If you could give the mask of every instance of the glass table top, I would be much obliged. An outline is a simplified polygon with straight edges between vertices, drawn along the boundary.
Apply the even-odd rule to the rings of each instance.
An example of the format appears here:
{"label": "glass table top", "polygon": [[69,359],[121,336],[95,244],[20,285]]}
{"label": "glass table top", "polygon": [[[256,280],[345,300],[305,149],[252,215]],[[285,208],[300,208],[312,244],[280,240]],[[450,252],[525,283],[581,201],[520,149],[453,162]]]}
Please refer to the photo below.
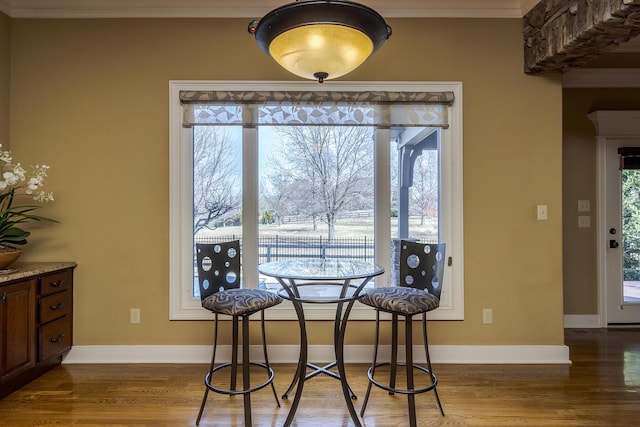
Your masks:
{"label": "glass table top", "polygon": [[259,272],[265,275],[280,278],[288,279],[311,280],[341,280],[371,277],[379,275],[385,272],[383,268],[375,264],[367,262],[354,260],[312,258],[314,259],[298,259],[292,260],[274,261],[262,264],[258,266]]}

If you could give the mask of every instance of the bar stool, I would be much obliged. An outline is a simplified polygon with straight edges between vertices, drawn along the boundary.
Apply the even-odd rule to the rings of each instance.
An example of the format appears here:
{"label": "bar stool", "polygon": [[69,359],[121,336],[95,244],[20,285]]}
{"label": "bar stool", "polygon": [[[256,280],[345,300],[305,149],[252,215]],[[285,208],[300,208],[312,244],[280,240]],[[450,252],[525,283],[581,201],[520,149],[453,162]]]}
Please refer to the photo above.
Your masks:
{"label": "bar stool", "polygon": [[[282,302],[282,298],[276,294],[265,290],[240,288],[240,249],[239,240],[229,242],[210,244],[196,244],[197,262],[199,285],[202,306],[215,314],[215,322],[212,357],[209,371],[204,380],[206,388],[196,422],[198,426],[207,400],[209,390],[217,393],[229,395],[243,395],[245,426],[252,426],[250,394],[263,388],[270,384],[278,407],[280,405],[273,382],[274,372],[269,366],[265,333],[264,310]],[[232,317],[232,353],[231,362],[215,365],[219,315],[227,315]],[[261,312],[261,326],[264,363],[249,360],[249,316],[257,312]],[[227,368],[231,370],[230,385],[228,389],[211,383],[215,372]],[[236,386],[238,363],[238,328],[240,318],[242,322],[242,361],[240,365],[242,369],[242,389]],[[267,380],[260,384],[251,387],[250,374],[250,365],[258,366],[267,372]]]}
{"label": "bar stool", "polygon": [[[445,254],[445,244],[427,244],[403,240],[401,244],[400,257],[400,286],[374,288],[366,291],[359,301],[376,309],[376,334],[373,361],[367,373],[369,382],[360,415],[364,416],[372,385],[388,391],[390,395],[397,393],[407,395],[410,427],[417,426],[416,419],[415,396],[433,389],[438,407],[443,417],[444,413],[436,388],[438,380],[432,369],[430,360],[427,335],[426,313],[438,307],[441,293]],[[391,361],[377,362],[379,335],[380,312],[390,313],[392,317]],[[412,339],[412,317],[422,313],[423,340],[426,357],[426,367],[413,362]],[[402,363],[397,362],[398,331],[398,318],[403,316],[405,329],[406,362]],[[390,366],[390,381],[388,386],[375,379],[375,370],[381,366]],[[415,390],[414,373],[415,369],[431,377],[428,386]],[[396,376],[397,366],[406,366],[406,389],[396,388]]]}

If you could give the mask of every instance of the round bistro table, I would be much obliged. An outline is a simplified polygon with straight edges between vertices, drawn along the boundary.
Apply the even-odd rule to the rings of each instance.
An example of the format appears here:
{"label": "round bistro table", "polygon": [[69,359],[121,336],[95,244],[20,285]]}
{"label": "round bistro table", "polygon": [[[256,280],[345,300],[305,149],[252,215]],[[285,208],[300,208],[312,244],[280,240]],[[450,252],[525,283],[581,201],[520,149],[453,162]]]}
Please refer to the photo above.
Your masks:
{"label": "round bistro table", "polygon": [[[345,402],[355,426],[361,427],[362,425],[351,400],[355,398],[347,382],[344,364],[344,342],[348,318],[353,305],[368,282],[374,277],[384,273],[384,269],[376,264],[362,261],[343,259],[298,259],[269,262],[259,265],[258,269],[261,274],[275,278],[282,285],[279,294],[293,303],[300,327],[300,355],[295,375],[289,388],[282,397],[286,399],[297,383],[297,387],[291,407],[284,425],[290,426],[297,410],[305,381],[321,373],[340,380]],[[334,337],[335,361],[322,367],[308,362],[308,343],[304,310],[304,304],[336,304],[336,310],[334,326]],[[331,367],[337,367],[338,374],[331,371]],[[313,372],[307,373],[307,368],[312,368]],[[345,303],[347,308],[342,311]]]}

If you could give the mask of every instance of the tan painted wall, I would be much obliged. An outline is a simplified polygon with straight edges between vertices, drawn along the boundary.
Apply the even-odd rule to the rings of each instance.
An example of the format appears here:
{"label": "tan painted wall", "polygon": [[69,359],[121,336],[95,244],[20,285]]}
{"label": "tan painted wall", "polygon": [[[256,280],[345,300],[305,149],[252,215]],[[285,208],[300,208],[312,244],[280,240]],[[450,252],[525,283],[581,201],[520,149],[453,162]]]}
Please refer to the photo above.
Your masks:
{"label": "tan painted wall", "polygon": [[[587,117],[588,113],[598,110],[640,110],[640,89],[564,89],[563,94],[563,185],[564,224],[563,229],[564,253],[564,314],[598,314],[597,258],[597,241],[596,226],[597,222],[596,203],[597,176],[596,171],[596,132],[592,122]],[[591,228],[577,228],[577,202],[581,199],[591,199]]]}
{"label": "tan painted wall", "polygon": [[0,142],[6,150],[9,145],[9,125],[10,115],[9,113],[10,103],[9,93],[10,87],[10,18],[0,11]]}
{"label": "tan painted wall", "polygon": [[[56,202],[45,210],[63,223],[35,231],[24,259],[34,260],[77,260],[75,303],[75,344],[209,344],[211,323],[207,322],[168,321],[168,80],[173,79],[248,80],[295,80],[260,52],[246,31],[247,19],[103,20],[17,20],[13,22],[11,122],[15,155],[24,163],[47,162],[52,166],[48,187],[56,191]],[[433,344],[559,344],[563,343],[562,294],[562,167],[561,88],[559,76],[528,76],[524,74],[520,20],[458,19],[390,19],[394,34],[387,44],[361,68],[348,76],[348,80],[462,81],[464,85],[464,178],[465,276],[465,321],[434,322],[431,328]],[[294,322],[279,322],[269,326],[270,344],[297,343]],[[353,322],[347,338],[349,344],[371,344],[373,331],[371,322]],[[330,322],[311,322],[310,333],[312,344],[331,342]],[[142,324],[128,324],[129,307],[142,308]],[[536,221],[536,204],[548,204],[549,221]],[[494,325],[481,325],[483,307],[494,308]]]}

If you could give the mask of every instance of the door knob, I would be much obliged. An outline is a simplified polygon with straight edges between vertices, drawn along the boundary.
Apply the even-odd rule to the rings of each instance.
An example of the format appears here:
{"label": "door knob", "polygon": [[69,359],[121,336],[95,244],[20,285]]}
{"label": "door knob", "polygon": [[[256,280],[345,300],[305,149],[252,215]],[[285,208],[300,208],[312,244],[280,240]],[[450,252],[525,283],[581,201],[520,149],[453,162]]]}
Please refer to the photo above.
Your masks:
{"label": "door knob", "polygon": [[616,240],[610,240],[609,245],[610,248],[618,248],[619,244]]}

